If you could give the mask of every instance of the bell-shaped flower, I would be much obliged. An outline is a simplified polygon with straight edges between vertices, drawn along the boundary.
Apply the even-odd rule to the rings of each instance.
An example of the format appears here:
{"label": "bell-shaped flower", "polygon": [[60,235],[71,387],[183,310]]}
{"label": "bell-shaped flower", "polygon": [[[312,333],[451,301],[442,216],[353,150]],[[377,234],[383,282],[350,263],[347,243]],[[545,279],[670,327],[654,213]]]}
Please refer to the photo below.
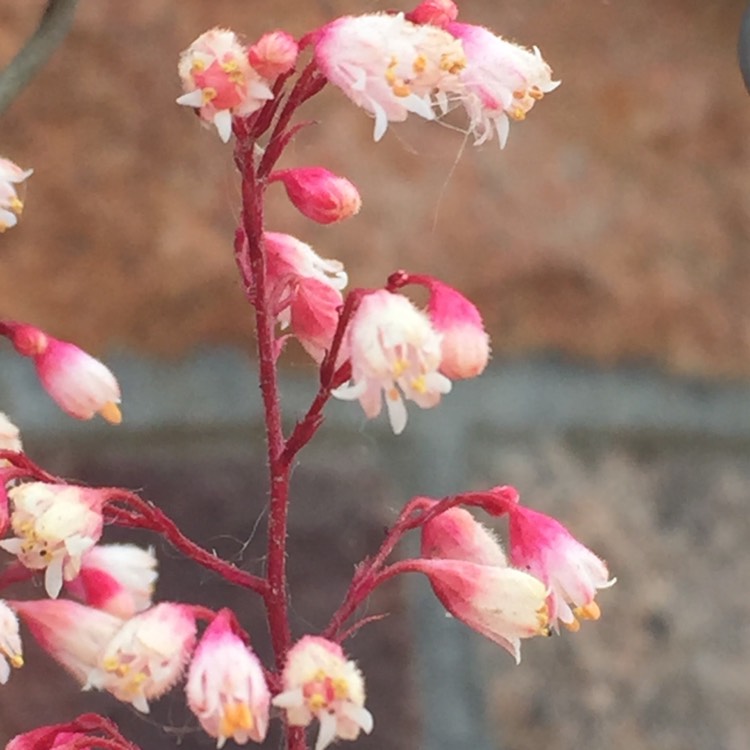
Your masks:
{"label": "bell-shaped flower", "polygon": [[292,726],[307,726],[316,718],[321,725],[314,750],[323,750],[338,738],[346,740],[356,740],[362,730],[369,735],[373,727],[373,717],[364,706],[365,694],[363,677],[353,661],[347,660],[340,646],[323,638],[314,636],[304,636],[289,651],[282,676],[283,691],[273,698],[272,703],[285,711],[287,722]]}
{"label": "bell-shaped flower", "polygon": [[0,600],[0,684],[6,684],[10,675],[10,667],[19,668],[23,666],[22,645],[19,632],[19,624],[16,614],[4,601]]}
{"label": "bell-shaped flower", "polygon": [[416,24],[427,24],[445,29],[451,22],[455,21],[458,15],[458,8],[456,4],[453,0],[423,0],[414,10],[406,14],[406,19]]}
{"label": "bell-shaped flower", "polygon": [[16,225],[23,210],[24,205],[17,192],[17,186],[24,181],[32,174],[33,170],[23,170],[10,160],[0,157],[0,233]]}
{"label": "bell-shaped flower", "polygon": [[435,330],[426,315],[415,307],[406,297],[382,289],[365,295],[347,327],[346,349],[351,359],[352,374],[351,383],[335,390],[334,396],[348,400],[358,399],[367,417],[374,418],[380,413],[384,393],[390,424],[395,434],[401,434],[407,422],[407,413],[402,396],[416,403],[422,408],[430,408],[439,404],[442,395],[451,391],[451,381],[439,372],[441,360],[441,336]]}
{"label": "bell-shaped flower", "polygon": [[475,138],[475,144],[481,144],[497,133],[499,143],[502,149],[506,143],[511,119],[518,121],[525,119],[527,113],[539,99],[556,88],[560,82],[552,80],[551,70],[538,49],[529,50],[503,39],[484,27],[454,22],[447,25],[447,31],[462,42],[468,64],[459,72],[460,86],[448,91],[444,103],[455,97],[461,102],[469,117],[469,129]]}
{"label": "bell-shaped flower", "polygon": [[231,136],[233,115],[246,116],[260,109],[273,95],[267,81],[251,65],[248,58],[248,50],[239,42],[235,33],[229,30],[214,28],[201,35],[181,54],[178,70],[185,93],[177,99],[177,103],[195,108],[203,121],[214,124],[222,141],[227,143]]}
{"label": "bell-shaped flower", "polygon": [[80,571],[82,556],[95,545],[101,536],[103,524],[102,509],[105,497],[99,490],[77,486],[48,484],[40,482],[28,482],[12,488],[7,492],[12,506],[11,527],[16,537],[0,541],[0,548],[16,556],[25,567],[35,570],[45,570],[45,587],[49,597],[56,598],[60,592],[64,580],[69,581],[74,579]]}
{"label": "bell-shaped flower", "polygon": [[248,52],[248,58],[251,65],[263,78],[269,81],[273,81],[279,76],[287,73],[294,68],[299,52],[299,47],[295,39],[289,34],[281,30],[277,30],[265,34],[251,46]]}
{"label": "bell-shaped flower", "polygon": [[361,200],[358,190],[352,182],[321,167],[307,167],[282,170],[274,173],[269,177],[270,182],[281,181],[291,202],[305,216],[321,224],[332,224],[356,215],[361,207]]}
{"label": "bell-shaped flower", "polygon": [[174,686],[181,677],[194,646],[196,633],[195,617],[189,606],[173,603],[161,603],[125,622],[106,644],[98,656],[97,669],[90,674],[89,681],[90,686],[108,691],[121,701],[131,703],[138,711],[149,713],[148,701],[158,698]]}
{"label": "bell-shaped flower", "polygon": [[53,338],[34,326],[18,323],[6,323],[6,333],[19,354],[33,359],[40,382],[50,396],[64,412],[75,418],[86,420],[98,413],[107,421],[113,424],[120,424],[122,417],[118,405],[121,399],[119,386],[112,372],[103,364],[73,344]]}
{"label": "bell-shaped flower", "polygon": [[233,630],[234,615],[228,610],[222,610],[206,629],[196,649],[189,667],[186,688],[188,706],[197,717],[205,731],[217,740],[217,747],[221,749],[229,738],[238,744],[245,744],[250,740],[260,743],[265,739],[268,727],[270,694],[259,659]]}
{"label": "bell-shaped flower", "polygon": [[318,66],[330,82],[337,86],[357,105],[375,117],[374,139],[379,141],[386,131],[389,122],[405,120],[410,112],[429,120],[435,117],[432,106],[432,95],[439,88],[450,88],[456,85],[456,76],[466,63],[461,43],[448,33],[434,26],[410,23],[402,14],[371,14],[338,18],[308,37],[315,46],[314,55]]}
{"label": "bell-shaped flower", "polygon": [[66,584],[66,591],[90,606],[106,611],[123,619],[128,619],[151,606],[154,587],[157,577],[157,561],[152,548],[146,549],[130,544],[113,544],[111,545],[97,545],[83,555],[79,575]]}
{"label": "bell-shaped flower", "polygon": [[15,601],[11,603],[13,608],[20,616],[42,648],[71,673],[83,687],[89,686],[92,673],[97,667],[99,655],[105,646],[122,626],[122,620],[105,612],[65,599],[54,600],[43,599],[30,601]]}
{"label": "bell-shaped flower", "polygon": [[510,542],[510,555],[512,564],[527,571],[544,582],[549,590],[548,602],[551,624],[558,630],[558,621],[574,632],[580,628],[579,619],[597,620],[600,616],[600,610],[595,600],[597,590],[613,585],[616,580],[610,578],[606,563],[573,537],[563,525],[549,516],[517,504],[508,506]]}

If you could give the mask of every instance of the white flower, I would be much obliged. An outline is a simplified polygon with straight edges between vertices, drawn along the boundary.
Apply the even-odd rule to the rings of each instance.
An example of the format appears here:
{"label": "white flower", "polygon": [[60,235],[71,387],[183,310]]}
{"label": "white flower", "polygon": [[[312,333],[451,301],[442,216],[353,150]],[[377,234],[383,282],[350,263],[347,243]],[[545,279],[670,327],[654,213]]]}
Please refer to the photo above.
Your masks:
{"label": "white flower", "polygon": [[10,160],[0,157],[0,233],[17,224],[17,218],[22,212],[24,204],[18,196],[16,186],[24,181],[32,174],[33,170],[23,170]]}
{"label": "white flower", "polygon": [[0,684],[6,684],[10,674],[10,666],[17,668],[23,666],[22,647],[19,631],[18,619],[13,611],[4,601],[0,600]]}

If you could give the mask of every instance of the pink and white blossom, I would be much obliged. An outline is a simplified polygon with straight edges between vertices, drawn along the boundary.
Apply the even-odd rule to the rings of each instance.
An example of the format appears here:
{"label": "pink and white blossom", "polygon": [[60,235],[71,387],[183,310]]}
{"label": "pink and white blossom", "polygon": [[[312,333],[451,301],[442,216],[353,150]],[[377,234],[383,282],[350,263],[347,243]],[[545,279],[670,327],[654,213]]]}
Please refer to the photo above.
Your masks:
{"label": "pink and white blossom", "polygon": [[458,99],[469,116],[469,130],[474,136],[476,145],[488,141],[496,132],[501,149],[506,144],[511,120],[522,121],[536,102],[559,86],[560,81],[553,81],[550,67],[543,59],[538,48],[530,50],[510,42],[480,26],[453,22],[446,27],[448,32],[462,42],[468,64],[458,73],[460,85],[451,89],[444,87],[443,106],[447,110],[449,101]]}
{"label": "pink and white blossom", "polygon": [[361,207],[361,198],[355,185],[346,178],[336,175],[323,167],[306,167],[282,170],[272,174],[269,181],[281,181],[290,200],[303,215],[321,224],[329,224],[338,222],[356,215]]}
{"label": "pink and white blossom", "polygon": [[466,63],[461,43],[448,33],[434,26],[410,23],[402,14],[371,14],[342,17],[325,26],[310,37],[315,46],[314,55],[318,66],[331,83],[337,86],[357,105],[375,117],[374,140],[380,140],[386,131],[389,122],[404,121],[411,112],[428,120],[435,119],[432,96],[438,88],[452,88],[456,82],[456,76]]}
{"label": "pink and white blossom", "polygon": [[233,115],[246,116],[260,109],[273,95],[268,82],[250,63],[247,49],[239,41],[235,33],[229,30],[214,28],[201,35],[181,54],[178,70],[185,93],[177,99],[177,103],[195,108],[203,121],[214,124],[222,141],[227,143],[231,136]]}
{"label": "pink and white blossom", "polygon": [[66,584],[66,591],[90,606],[103,610],[123,619],[128,619],[151,606],[154,587],[157,576],[157,561],[152,548],[146,549],[130,544],[113,544],[111,545],[96,545],[82,556],[79,575]]}
{"label": "pink and white blossom", "polygon": [[101,536],[103,525],[102,511],[104,496],[99,490],[77,486],[48,484],[40,482],[28,482],[12,488],[7,492],[11,503],[11,527],[16,536],[0,541],[0,548],[16,556],[21,563],[29,569],[45,571],[45,587],[49,597],[56,598],[60,592],[64,580],[73,580],[80,572],[82,556],[94,546]]}
{"label": "pink and white blossom", "polygon": [[189,606],[173,603],[161,603],[125,622],[108,641],[98,655],[97,668],[89,676],[90,686],[109,691],[119,700],[130,703],[138,710],[144,713],[149,713],[148,701],[158,698],[175,685],[181,677],[194,646],[196,633],[195,617]]}
{"label": "pink and white blossom", "polygon": [[86,420],[98,413],[107,421],[118,425],[123,419],[118,405],[121,399],[120,388],[112,372],[102,363],[71,343],[56,339],[37,328],[26,324],[5,322],[6,333],[19,354],[33,359],[40,382],[50,396],[64,412],[75,418]]}
{"label": "pink and white blossom", "polygon": [[382,289],[366,295],[361,301],[347,328],[346,349],[351,359],[352,374],[351,383],[333,391],[336,397],[348,400],[358,399],[367,417],[374,418],[380,413],[384,394],[390,423],[395,434],[401,434],[408,420],[403,398],[413,401],[423,408],[430,408],[439,404],[442,395],[451,391],[451,381],[439,372],[441,360],[441,336],[437,333],[426,315],[415,307],[406,297]]}
{"label": "pink and white blossom", "polygon": [[234,617],[229,610],[222,610],[207,628],[196,649],[188,670],[186,693],[189,708],[198,718],[204,730],[212,737],[217,738],[217,747],[222,748],[228,739],[232,739],[238,744],[245,744],[250,740],[260,743],[265,739],[269,719],[270,693],[266,683],[262,666],[258,658],[233,631],[232,624]]}
{"label": "pink and white blossom", "polygon": [[265,34],[251,46],[248,52],[248,58],[251,65],[263,78],[269,81],[273,81],[279,76],[290,72],[295,66],[299,51],[299,46],[293,37],[285,31],[277,30]]}
{"label": "pink and white blossom", "polygon": [[558,621],[574,632],[580,628],[579,619],[597,620],[600,616],[600,610],[595,598],[598,589],[606,588],[614,584],[616,579],[610,578],[606,563],[573,537],[563,525],[549,516],[517,504],[508,506],[511,560],[514,565],[527,571],[544,582],[549,590],[548,603],[551,623],[555,629],[559,628]]}
{"label": "pink and white blossom", "polygon": [[323,750],[337,739],[356,740],[362,730],[369,735],[373,727],[373,717],[364,706],[365,698],[364,679],[354,663],[346,658],[340,646],[323,638],[314,636],[304,636],[289,651],[282,676],[283,691],[273,698],[272,703],[285,711],[287,722],[292,726],[307,726],[316,718],[321,725],[314,750]]}
{"label": "pink and white blossom", "polygon": [[17,186],[24,181],[33,173],[32,169],[24,170],[8,159],[0,157],[0,233],[16,225],[25,205],[18,195]]}
{"label": "pink and white blossom", "polygon": [[29,601],[15,601],[11,603],[13,608],[21,617],[38,643],[59,663],[68,670],[84,688],[90,687],[90,679],[97,667],[100,654],[106,645],[123,625],[120,619],[105,612],[65,599],[44,599]]}
{"label": "pink and white blossom", "polygon": [[6,684],[10,675],[10,667],[19,668],[23,666],[22,645],[20,637],[18,619],[15,613],[4,601],[0,600],[0,684]]}

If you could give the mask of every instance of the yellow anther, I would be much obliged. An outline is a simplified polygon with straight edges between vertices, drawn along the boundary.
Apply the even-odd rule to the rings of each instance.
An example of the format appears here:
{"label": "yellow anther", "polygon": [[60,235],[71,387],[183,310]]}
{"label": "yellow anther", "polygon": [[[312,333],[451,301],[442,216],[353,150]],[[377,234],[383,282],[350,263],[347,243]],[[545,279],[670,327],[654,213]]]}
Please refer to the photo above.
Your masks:
{"label": "yellow anther", "polygon": [[349,695],[348,683],[344,678],[339,678],[332,681],[334,691],[336,698],[341,699],[346,699]]}
{"label": "yellow anther", "polygon": [[[539,631],[541,633],[548,630],[549,618],[549,612],[548,607],[545,602],[536,612]],[[550,634],[547,631],[545,634],[546,635]]]}
{"label": "yellow anther", "polygon": [[387,396],[391,401],[395,401],[399,400],[400,396],[399,392],[395,387],[393,388],[392,388],[387,392]]}
{"label": "yellow anther", "polygon": [[206,88],[202,89],[202,96],[204,104],[210,103],[214,99],[218,96],[217,92],[215,88],[211,87]]}
{"label": "yellow anther", "polygon": [[571,632],[578,632],[581,626],[578,620],[574,619],[573,621],[568,623],[564,622],[563,624],[565,628]]}
{"label": "yellow anther", "polygon": [[455,52],[451,53],[447,53],[441,56],[440,65],[440,69],[451,74],[457,74],[466,67],[467,61],[463,53]]}
{"label": "yellow anther", "polygon": [[118,405],[112,402],[108,402],[98,411],[104,419],[111,424],[116,425],[122,423],[122,414]]}
{"label": "yellow anther", "polygon": [[529,90],[528,95],[533,99],[538,101],[544,98],[544,94],[538,87],[534,86]]}
{"label": "yellow anther", "polygon": [[251,730],[254,725],[254,717],[248,705],[242,702],[236,702],[225,705],[221,721],[220,734],[224,736],[230,736],[234,734],[236,730]]}
{"label": "yellow anther", "polygon": [[205,71],[206,67],[205,62],[197,58],[193,63],[191,68],[191,72],[195,73],[199,73]]}
{"label": "yellow anther", "polygon": [[399,82],[401,83],[392,86],[392,90],[394,95],[401,98],[404,98],[408,96],[412,93],[409,85],[403,82]]}
{"label": "yellow anther", "polygon": [[307,701],[309,709],[314,712],[319,710],[327,706],[327,701],[325,697],[322,693],[318,692],[311,695],[307,698]]}
{"label": "yellow anther", "polygon": [[[147,680],[147,675],[143,672],[138,672],[129,679],[129,685],[130,689],[135,690],[143,684]],[[121,675],[122,677],[130,669],[126,666],[124,666]]]}
{"label": "yellow anther", "polygon": [[115,672],[119,670],[120,664],[119,660],[115,657],[109,657],[104,659],[102,663],[103,669],[108,672]]}
{"label": "yellow anther", "polygon": [[424,55],[420,54],[415,59],[412,65],[414,72],[418,74],[422,73],[426,70],[427,64],[427,60]]}
{"label": "yellow anther", "polygon": [[409,366],[409,362],[404,359],[399,359],[394,362],[391,368],[392,374],[394,378],[398,378],[407,370]]}
{"label": "yellow anther", "polygon": [[23,657],[19,654],[13,654],[8,657],[11,665],[15,668],[19,668],[23,666],[24,662]]}
{"label": "yellow anther", "polygon": [[517,90],[513,92],[513,98],[519,100],[525,98],[526,94],[526,91]]}
{"label": "yellow anther", "polygon": [[24,206],[23,202],[19,198],[14,196],[9,202],[9,209],[18,215],[22,213]]}
{"label": "yellow anther", "polygon": [[427,387],[425,378],[424,374],[419,376],[411,380],[411,386],[413,390],[420,394],[425,394],[427,391]]}
{"label": "yellow anther", "polygon": [[389,85],[394,85],[397,79],[396,68],[398,63],[396,58],[392,58],[390,63],[387,68],[385,72],[385,78]]}
{"label": "yellow anther", "polygon": [[581,607],[574,609],[574,614],[578,617],[585,620],[598,620],[601,616],[601,611],[595,600]]}
{"label": "yellow anther", "polygon": [[526,117],[526,113],[521,107],[517,107],[513,109],[507,114],[515,121],[523,121]]}

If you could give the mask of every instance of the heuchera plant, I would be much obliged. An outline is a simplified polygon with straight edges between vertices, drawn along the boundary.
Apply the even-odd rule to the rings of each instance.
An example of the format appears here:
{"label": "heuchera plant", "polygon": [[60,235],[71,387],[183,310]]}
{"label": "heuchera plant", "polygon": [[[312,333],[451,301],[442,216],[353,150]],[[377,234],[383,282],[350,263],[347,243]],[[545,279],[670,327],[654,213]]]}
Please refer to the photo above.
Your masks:
{"label": "heuchera plant", "polygon": [[[382,138],[390,124],[412,115],[439,122],[448,111],[464,110],[467,131],[477,145],[494,138],[504,147],[511,122],[523,120],[537,101],[557,86],[538,49],[524,49],[479,26],[457,22],[458,9],[451,0],[425,0],[411,12],[341,17],[297,40],[283,31],[272,31],[248,47],[231,30],[213,29],[201,35],[180,55],[179,74],[184,92],[178,99],[233,148],[243,196],[233,253],[256,324],[260,389],[265,415],[270,495],[265,572],[249,573],[191,541],[157,506],[124,489],[83,487],[45,472],[23,453],[18,430],[4,415],[0,420],[0,548],[14,557],[0,577],[0,587],[24,578],[43,576],[46,599],[0,602],[0,683],[23,663],[19,624],[86,689],[101,689],[141,711],[184,681],[187,705],[202,728],[221,747],[230,739],[240,744],[263,742],[271,722],[282,723],[287,750],[308,748],[308,727],[317,726],[315,750],[377,730],[366,704],[365,677],[343,648],[350,635],[374,618],[361,616],[361,607],[375,589],[403,572],[423,573],[447,611],[521,660],[521,640],[580,627],[580,620],[599,619],[596,591],[612,584],[606,565],[555,520],[521,505],[517,491],[506,485],[440,499],[417,497],[408,502],[387,532],[380,548],[358,565],[346,595],[322,633],[291,633],[286,569],[291,466],[321,426],[329,398],[358,400],[367,418],[377,418],[384,406],[395,434],[407,428],[407,401],[428,410],[450,393],[452,380],[477,377],[486,367],[491,349],[478,309],[458,291],[434,277],[394,271],[382,288],[344,291],[349,281],[341,262],[323,257],[301,239],[265,228],[264,200],[275,181],[282,184],[291,202],[309,219],[329,225],[357,214],[362,200],[354,184],[319,165],[276,170],[277,161],[305,123],[293,120],[299,108],[330,83],[374,119],[374,140]],[[275,661],[264,666],[253,650],[250,636],[230,610],[213,611],[189,602],[153,602],[157,563],[152,550],[100,543],[105,524],[151,530],[195,562],[256,595],[265,608]],[[28,324],[4,320],[0,330],[19,354],[32,359],[43,387],[67,414],[83,420],[99,414],[112,423],[120,423],[120,388],[110,370],[85,352]],[[39,728],[12,739],[6,750],[97,748],[124,750],[134,748],[108,719],[88,713],[68,723]],[[284,432],[276,366],[288,336],[296,338],[318,367],[319,388],[308,410],[288,434]],[[22,207],[16,188],[31,174],[0,159],[0,230],[14,226]],[[496,538],[467,508],[509,518],[509,558]],[[421,535],[420,557],[391,561],[395,546],[412,531]],[[405,293],[416,285],[430,295],[423,311]]]}

